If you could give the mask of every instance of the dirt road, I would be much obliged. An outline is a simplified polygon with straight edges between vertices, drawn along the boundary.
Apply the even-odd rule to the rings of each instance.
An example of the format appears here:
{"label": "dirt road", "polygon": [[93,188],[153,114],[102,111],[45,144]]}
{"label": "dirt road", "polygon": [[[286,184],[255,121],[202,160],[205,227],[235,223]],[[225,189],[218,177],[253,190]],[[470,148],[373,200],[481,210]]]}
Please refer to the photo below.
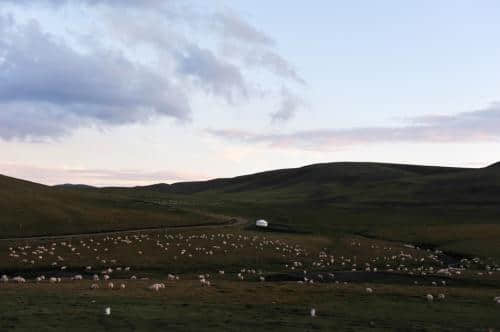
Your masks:
{"label": "dirt road", "polygon": [[218,223],[208,223],[185,225],[164,226],[118,230],[112,231],[102,231],[73,234],[51,235],[32,236],[24,237],[18,237],[0,238],[0,241],[8,241],[31,240],[59,239],[88,237],[100,235],[112,235],[127,234],[152,231],[165,230],[165,231],[172,230],[183,230],[198,229],[209,228],[230,227],[234,227],[244,225],[248,222],[246,219],[240,218],[232,218],[224,222]]}

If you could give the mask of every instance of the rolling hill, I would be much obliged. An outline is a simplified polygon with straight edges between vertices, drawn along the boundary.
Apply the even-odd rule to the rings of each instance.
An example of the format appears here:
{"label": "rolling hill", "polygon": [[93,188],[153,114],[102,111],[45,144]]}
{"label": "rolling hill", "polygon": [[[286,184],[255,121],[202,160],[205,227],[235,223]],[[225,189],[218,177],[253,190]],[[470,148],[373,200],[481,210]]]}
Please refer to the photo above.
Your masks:
{"label": "rolling hill", "polygon": [[0,175],[0,237],[58,234],[71,234],[76,233],[167,226],[206,222],[215,222],[213,218],[173,207],[147,203],[132,196],[119,193],[111,193],[89,187],[76,186],[51,187]]}
{"label": "rolling hill", "polygon": [[269,188],[275,188],[292,187],[299,184],[308,183],[319,185],[324,184],[341,184],[345,185],[362,184],[399,179],[407,177],[454,173],[466,170],[462,168],[456,168],[392,164],[370,163],[345,163],[330,163],[316,164],[297,168],[276,170],[231,178],[226,178],[204,181],[175,183],[171,185],[165,184],[156,184],[137,188],[158,191],[166,193],[191,194],[207,191],[238,192],[257,190],[265,190]]}
{"label": "rolling hill", "polygon": [[298,168],[277,170],[229,178],[216,179],[207,181],[160,184],[133,188],[139,191],[149,191],[166,194],[194,196],[208,198],[212,195],[229,200],[246,200],[253,201],[263,199],[267,202],[289,200],[307,201],[313,203],[338,203],[367,204],[383,206],[408,204],[421,205],[492,205],[500,202],[500,165],[496,164],[483,168],[459,168],[373,163],[346,163],[316,164]]}
{"label": "rolling hill", "polygon": [[175,225],[217,221],[207,216],[216,214],[257,218],[262,217],[299,231],[318,233],[331,236],[344,232],[366,236],[413,242],[446,248],[451,251],[500,256],[500,246],[484,246],[483,243],[498,241],[500,233],[500,163],[483,168],[459,168],[373,163],[344,163],[316,164],[298,168],[277,170],[230,178],[205,181],[162,184],[131,188],[98,188],[82,185],[66,185],[50,187],[0,175],[0,237],[41,234],[58,234]]}
{"label": "rolling hill", "polygon": [[139,191],[160,193],[181,200],[196,200],[205,204],[204,209],[236,215],[243,215],[251,219],[263,217],[275,223],[283,224],[296,230],[336,237],[343,233],[355,234],[387,240],[404,241],[441,249],[461,255],[478,255],[488,257],[500,257],[500,219],[500,163],[483,168],[458,168],[372,163],[325,163],[298,168],[272,171],[226,179],[216,179],[211,181],[179,183],[170,185],[160,184],[134,189]]}

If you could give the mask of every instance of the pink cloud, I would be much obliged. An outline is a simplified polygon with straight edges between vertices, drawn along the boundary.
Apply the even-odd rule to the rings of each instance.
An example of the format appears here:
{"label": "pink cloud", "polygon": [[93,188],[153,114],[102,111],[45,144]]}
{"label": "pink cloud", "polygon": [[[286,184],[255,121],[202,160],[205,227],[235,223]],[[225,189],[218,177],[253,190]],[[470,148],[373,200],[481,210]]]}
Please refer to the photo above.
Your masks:
{"label": "pink cloud", "polygon": [[84,168],[44,167],[16,164],[0,164],[0,173],[13,177],[30,180],[49,185],[68,183],[79,184],[84,184],[98,186],[132,186],[147,185],[162,182],[167,183],[208,179],[209,177],[204,174],[163,170],[159,171],[131,170],[88,169]]}
{"label": "pink cloud", "polygon": [[452,115],[429,115],[410,119],[409,124],[390,127],[373,127],[338,129],[317,129],[297,131],[288,133],[266,133],[246,131],[234,129],[207,129],[208,133],[216,137],[223,139],[239,141],[247,143],[259,143],[281,149],[290,148],[306,150],[328,151],[348,146],[383,143],[444,143],[500,141],[500,104],[493,104],[489,107],[481,110],[459,113]]}

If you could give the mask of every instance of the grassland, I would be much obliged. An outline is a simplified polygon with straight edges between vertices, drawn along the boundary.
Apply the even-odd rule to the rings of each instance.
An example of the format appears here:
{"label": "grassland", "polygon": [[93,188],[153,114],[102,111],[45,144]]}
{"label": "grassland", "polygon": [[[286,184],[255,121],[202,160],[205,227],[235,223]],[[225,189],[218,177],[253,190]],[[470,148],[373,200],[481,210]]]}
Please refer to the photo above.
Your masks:
{"label": "grassland", "polygon": [[[26,283],[0,283],[0,330],[27,331],[132,330],[191,330],[195,331],[246,330],[306,331],[311,330],[443,330],[486,331],[500,328],[499,307],[492,298],[500,295],[500,168],[496,165],[482,169],[470,169],[360,163],[316,164],[298,169],[273,171],[229,179],[132,188],[97,188],[77,186],[49,187],[0,176],[0,272],[26,278]],[[108,234],[85,234],[64,238],[15,239],[32,235],[57,235],[140,229],[151,227],[162,229]],[[262,217],[279,226],[276,232],[255,229],[251,221]],[[106,289],[105,273],[115,285],[126,284],[126,289]],[[147,288],[154,283],[166,283],[165,289],[155,293]],[[94,273],[99,276],[99,290],[90,290]],[[200,285],[200,275],[209,275],[210,287]],[[222,226],[235,217],[248,223]],[[112,316],[103,316],[105,306],[112,307]],[[61,277],[61,282],[49,283],[49,277]],[[316,307],[317,317],[311,318],[308,311]],[[427,293],[435,297],[434,302],[426,302]],[[180,280],[166,280],[169,274],[177,276]],[[36,283],[35,278],[44,275],[47,279]],[[437,301],[437,294],[445,294],[445,300]],[[84,280],[70,280],[79,273]]]}
{"label": "grassland", "polygon": [[[232,281],[219,281],[209,288],[202,288],[194,282],[182,281],[175,284],[168,284],[164,292],[153,294],[146,289],[146,282],[128,282],[128,288],[123,291],[105,290],[89,291],[87,282],[77,282],[58,285],[30,285],[24,288],[17,285],[1,286],[0,311],[0,323],[4,330],[17,331],[90,331],[156,331],[160,330],[183,331],[298,331],[373,330],[378,331],[397,330],[486,331],[500,327],[498,320],[498,307],[492,306],[488,291],[471,288],[446,289],[447,300],[439,303],[426,303],[423,298],[427,292],[442,291],[422,287],[378,286],[373,294],[366,294],[364,285],[353,284],[345,285],[321,284],[302,287],[289,283],[240,283]],[[109,317],[103,315],[104,308],[110,306],[113,314]],[[311,318],[309,314],[310,308],[317,308],[317,317]]]}
{"label": "grassland", "polygon": [[250,219],[263,217],[277,223],[284,224],[296,230],[335,237],[339,233],[358,234],[390,240],[411,242],[448,250],[464,256],[488,256],[498,259],[500,255],[498,240],[500,233],[498,216],[500,212],[500,166],[496,165],[480,169],[471,169],[368,163],[335,163],[306,166],[302,168],[267,172],[227,179],[167,185],[163,184],[134,188],[96,188],[75,186],[49,187],[0,176],[0,237],[54,234],[63,234],[218,222],[221,218],[213,218],[213,214],[244,217]]}
{"label": "grassland", "polygon": [[0,237],[72,234],[133,229],[200,224],[223,223],[226,218],[219,216],[215,217],[198,211],[178,208],[175,204],[156,204],[150,201],[145,201],[136,196],[119,193],[109,193],[96,190],[75,190],[63,188],[51,187],[6,177],[0,175]]}
{"label": "grassland", "polygon": [[[339,235],[333,242],[330,238],[315,235],[260,232],[243,226],[221,230],[210,228],[205,229],[157,231],[63,239],[0,241],[0,270],[12,276],[20,274],[29,280],[25,283],[0,283],[0,327],[9,330],[29,331],[38,326],[47,331],[83,330],[150,331],[161,329],[206,331],[225,330],[276,330],[280,331],[329,330],[470,330],[487,331],[491,328],[499,328],[498,307],[493,300],[500,286],[500,271],[487,272],[487,262],[479,261],[450,276],[436,273],[438,269],[445,267],[444,256],[435,256],[433,251],[411,247],[404,244],[357,236]],[[110,280],[116,285],[126,283],[124,290],[106,289],[108,281],[101,279],[110,266],[113,270]],[[41,275],[62,277],[62,283],[36,282],[34,278]],[[165,282],[166,289],[153,293],[148,287],[155,282]],[[446,295],[445,300],[428,303],[425,296],[430,293],[435,297],[441,293]],[[211,287],[202,287],[198,279],[200,274],[209,275]],[[99,289],[90,291],[93,273],[99,275]],[[112,307],[112,316],[103,316],[104,307]],[[75,274],[83,274],[84,281],[69,280]],[[308,311],[312,308],[317,309],[317,317],[311,318]],[[165,280],[168,274],[177,275],[179,280]],[[367,287],[374,289],[372,295],[366,292]],[[293,269],[293,262],[300,262],[300,266]],[[315,283],[303,282],[304,276]],[[242,281],[238,277],[239,272],[245,277]],[[368,263],[371,271],[365,271]],[[330,257],[336,261],[330,264]]]}

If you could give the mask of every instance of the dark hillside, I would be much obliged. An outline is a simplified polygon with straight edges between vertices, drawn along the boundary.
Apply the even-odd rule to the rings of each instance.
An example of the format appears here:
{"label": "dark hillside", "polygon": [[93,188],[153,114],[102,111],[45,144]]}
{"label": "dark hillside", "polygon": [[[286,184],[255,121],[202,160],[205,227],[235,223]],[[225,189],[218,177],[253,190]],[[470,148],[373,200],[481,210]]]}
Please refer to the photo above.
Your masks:
{"label": "dark hillside", "polygon": [[494,254],[500,256],[500,246],[490,246],[500,234],[500,164],[478,169],[372,163],[346,163],[316,164],[298,168],[277,170],[236,177],[206,181],[163,184],[132,188],[97,188],[81,185],[69,185],[50,187],[2,176],[0,182],[0,236],[71,233],[199,223],[212,220],[207,215],[241,216],[250,219],[264,217],[272,222],[285,225],[289,230],[327,234],[346,232],[441,246],[456,251]]}
{"label": "dark hillside", "polygon": [[165,193],[192,194],[205,191],[236,192],[250,191],[271,188],[283,188],[305,183],[318,185],[329,184],[349,185],[370,183],[419,176],[455,173],[465,169],[459,168],[391,164],[373,163],[332,163],[316,164],[298,168],[277,170],[229,178],[216,179],[207,181],[175,183],[171,185],[165,184],[158,184],[136,188],[140,189],[153,190]]}
{"label": "dark hillside", "polygon": [[120,193],[110,193],[103,190],[83,188],[79,186],[51,187],[0,175],[0,237],[54,234],[64,234],[148,227],[171,225],[180,225],[184,223],[201,223],[207,221],[209,218],[168,206],[147,204],[134,197]]}

